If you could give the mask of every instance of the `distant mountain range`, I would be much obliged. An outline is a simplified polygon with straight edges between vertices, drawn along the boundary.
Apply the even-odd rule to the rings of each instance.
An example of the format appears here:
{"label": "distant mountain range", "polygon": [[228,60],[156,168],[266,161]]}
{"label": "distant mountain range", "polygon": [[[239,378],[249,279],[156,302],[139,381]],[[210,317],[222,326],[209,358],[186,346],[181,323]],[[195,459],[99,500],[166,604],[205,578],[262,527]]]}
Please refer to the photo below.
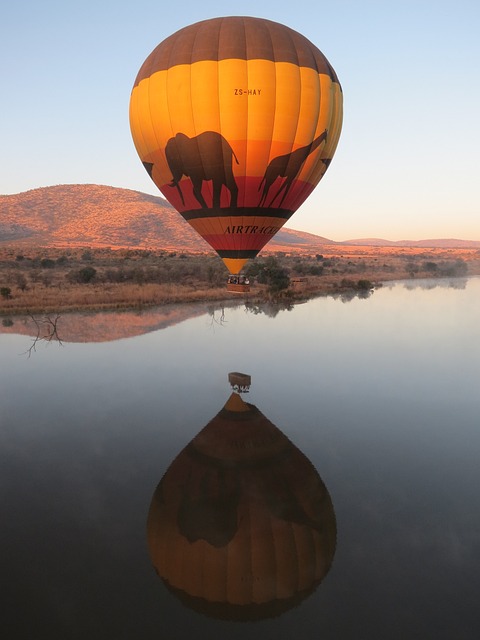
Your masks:
{"label": "distant mountain range", "polygon": [[480,241],[476,241],[456,239],[438,239],[410,240],[392,241],[375,238],[364,238],[345,241],[337,244],[352,246],[390,247],[407,247],[430,248],[480,248]]}
{"label": "distant mountain range", "polygon": [[[53,246],[60,247],[73,246],[154,249],[189,251],[204,251],[210,248],[163,198],[135,191],[100,185],[74,184],[46,187],[12,195],[0,195],[0,244],[16,246]],[[343,245],[442,248],[480,248],[480,241],[471,241],[448,239],[394,242],[375,238],[360,239],[337,242],[309,233],[283,228],[269,244],[269,248],[276,250],[310,250],[328,245]]]}

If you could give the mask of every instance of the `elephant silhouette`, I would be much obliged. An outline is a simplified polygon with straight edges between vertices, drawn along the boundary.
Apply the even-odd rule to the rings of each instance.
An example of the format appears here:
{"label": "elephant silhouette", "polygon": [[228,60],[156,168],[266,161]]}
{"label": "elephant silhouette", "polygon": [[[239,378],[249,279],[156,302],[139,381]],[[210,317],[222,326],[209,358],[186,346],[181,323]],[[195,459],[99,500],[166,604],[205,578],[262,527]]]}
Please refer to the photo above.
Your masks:
{"label": "elephant silhouette", "polygon": [[203,181],[213,181],[213,208],[220,208],[220,197],[223,184],[230,192],[230,208],[237,208],[238,188],[232,170],[232,157],[239,164],[236,155],[227,140],[219,133],[212,131],[205,131],[197,136],[191,138],[180,132],[168,140],[165,149],[166,159],[172,175],[172,180],[168,185],[177,188],[183,204],[185,203],[182,191],[179,182],[184,175],[190,178],[193,186],[193,193],[202,208],[209,208],[202,194],[202,187]]}
{"label": "elephant silhouette", "polygon": [[292,152],[273,158],[268,165],[259,187],[259,191],[263,187],[262,195],[258,206],[264,206],[266,202],[267,196],[270,188],[278,177],[286,178],[282,183],[271,200],[270,207],[277,197],[284,192],[279,204],[281,206],[294,180],[300,171],[307,158],[327,137],[327,129],[320,135],[307,145],[299,148]]}

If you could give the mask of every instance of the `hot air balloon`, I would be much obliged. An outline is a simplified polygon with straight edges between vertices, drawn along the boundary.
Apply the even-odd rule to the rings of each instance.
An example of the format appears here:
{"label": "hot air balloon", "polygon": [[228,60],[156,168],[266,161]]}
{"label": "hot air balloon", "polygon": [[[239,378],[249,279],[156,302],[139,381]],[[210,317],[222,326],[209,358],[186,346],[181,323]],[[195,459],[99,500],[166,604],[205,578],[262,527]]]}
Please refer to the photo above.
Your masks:
{"label": "hot air balloon", "polygon": [[202,21],[179,30],[157,46],[144,62],[135,81],[130,100],[130,126],[136,149],[147,171],[164,196],[220,256],[231,274],[239,274],[247,260],[256,256],[301,205],[322,178],[335,152],[342,126],[342,90],[335,71],[320,50],[301,34],[279,23],[252,17],[224,17]]}
{"label": "hot air balloon", "polygon": [[[231,394],[223,408],[178,455],[168,469],[154,492],[147,520],[147,542],[153,565],[169,590],[188,606],[211,617],[240,620],[260,619],[279,615],[297,605],[314,591],[330,569],[336,548],[336,522],[331,498],[317,471],[303,453],[253,405],[245,402],[238,391]],[[249,387],[235,375],[245,393]]]}

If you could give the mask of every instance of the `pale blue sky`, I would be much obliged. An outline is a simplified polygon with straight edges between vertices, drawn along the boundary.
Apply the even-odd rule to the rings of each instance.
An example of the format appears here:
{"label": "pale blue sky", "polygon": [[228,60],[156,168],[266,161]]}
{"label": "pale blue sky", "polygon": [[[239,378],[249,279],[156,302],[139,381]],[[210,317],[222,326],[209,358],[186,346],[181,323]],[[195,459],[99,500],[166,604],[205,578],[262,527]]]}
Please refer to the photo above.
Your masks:
{"label": "pale blue sky", "polygon": [[159,42],[178,29],[196,21],[222,15],[251,15],[276,20],[301,32],[322,50],[337,72],[344,90],[344,127],[333,163],[318,187],[287,225],[338,240],[366,237],[381,237],[392,240],[449,237],[480,240],[480,3],[476,0],[358,0],[297,0],[293,2],[237,0],[209,1],[85,0],[81,2],[25,0],[3,6],[0,27],[1,111],[0,126],[1,151],[0,193],[7,194],[55,184],[90,183],[110,185],[160,195],[140,163],[131,138],[128,119],[129,96],[135,76],[144,59]]}

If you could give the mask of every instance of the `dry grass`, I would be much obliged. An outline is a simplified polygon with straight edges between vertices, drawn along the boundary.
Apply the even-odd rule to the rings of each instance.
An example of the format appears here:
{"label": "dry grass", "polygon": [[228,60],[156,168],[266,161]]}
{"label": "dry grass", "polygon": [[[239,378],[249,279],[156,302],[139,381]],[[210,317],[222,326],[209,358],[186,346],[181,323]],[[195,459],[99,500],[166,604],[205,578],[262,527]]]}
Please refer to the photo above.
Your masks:
{"label": "dry grass", "polygon": [[142,308],[150,306],[182,302],[190,302],[223,300],[233,297],[223,288],[200,288],[186,285],[162,284],[148,284],[144,285],[126,284],[92,285],[72,285],[68,287],[46,287],[39,284],[23,292],[16,291],[14,297],[0,300],[0,313],[10,315],[32,312],[39,313],[46,313],[58,311],[97,310],[106,310],[136,308]]}
{"label": "dry grass", "polygon": [[[64,311],[129,309],[184,302],[224,301],[239,298],[238,294],[229,293],[224,286],[226,272],[220,260],[211,256],[164,254],[95,250],[88,250],[89,256],[85,258],[85,250],[70,251],[65,255],[61,249],[45,249],[19,260],[19,254],[11,247],[0,251],[0,289],[9,288],[10,294],[0,296],[0,316],[34,313],[50,313]],[[286,298],[293,299],[354,289],[360,279],[375,284],[390,280],[448,275],[480,275],[480,254],[478,250],[392,249],[353,247],[335,247],[323,256],[296,253],[276,255],[278,260],[292,276],[302,280],[286,292]],[[88,283],[78,282],[71,276],[86,266],[94,266],[97,275]],[[249,296],[250,300],[260,301],[270,297],[266,288],[256,284]],[[119,274],[130,279],[117,282]],[[147,281],[135,282],[139,274]],[[315,274],[315,270],[321,266],[322,274]],[[44,266],[47,259],[54,265]],[[432,274],[432,262],[437,266]]]}

